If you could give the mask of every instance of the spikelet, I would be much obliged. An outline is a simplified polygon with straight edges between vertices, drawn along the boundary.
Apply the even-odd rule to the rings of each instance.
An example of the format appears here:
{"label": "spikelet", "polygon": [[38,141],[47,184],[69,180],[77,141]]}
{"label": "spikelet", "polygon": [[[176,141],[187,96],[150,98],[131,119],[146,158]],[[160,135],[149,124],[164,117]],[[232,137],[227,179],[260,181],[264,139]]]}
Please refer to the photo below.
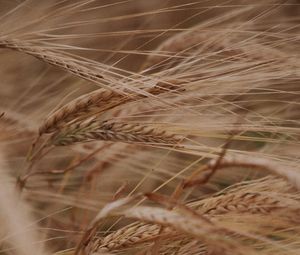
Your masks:
{"label": "spikelet", "polygon": [[[116,250],[117,249],[129,247],[136,244],[145,242],[153,240],[164,233],[160,233],[160,226],[153,224],[148,224],[138,223],[140,224],[135,224],[131,226],[125,227],[116,231],[109,235],[108,235],[102,239],[98,239],[95,243],[96,243],[95,248],[98,249]],[[171,232],[169,228],[165,228],[164,230],[169,236]]]}
{"label": "spikelet", "polygon": [[[262,214],[266,214],[271,213],[277,210],[281,210],[285,208],[290,208],[297,207],[295,200],[289,199],[285,197],[276,198],[269,194],[258,193],[252,192],[246,192],[242,193],[235,193],[208,199],[199,209],[205,214],[211,215],[215,215],[229,213],[241,213]],[[298,209],[300,208],[298,204]]]}

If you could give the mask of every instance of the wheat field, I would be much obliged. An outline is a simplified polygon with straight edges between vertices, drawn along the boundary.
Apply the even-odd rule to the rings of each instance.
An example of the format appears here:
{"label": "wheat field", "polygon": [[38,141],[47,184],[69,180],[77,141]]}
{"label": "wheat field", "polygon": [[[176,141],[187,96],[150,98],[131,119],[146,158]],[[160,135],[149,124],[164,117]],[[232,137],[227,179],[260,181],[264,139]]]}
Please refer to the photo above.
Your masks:
{"label": "wheat field", "polygon": [[299,0],[165,0],[22,0],[14,1],[0,0],[0,254],[33,255],[160,255],[300,255],[300,4]]}

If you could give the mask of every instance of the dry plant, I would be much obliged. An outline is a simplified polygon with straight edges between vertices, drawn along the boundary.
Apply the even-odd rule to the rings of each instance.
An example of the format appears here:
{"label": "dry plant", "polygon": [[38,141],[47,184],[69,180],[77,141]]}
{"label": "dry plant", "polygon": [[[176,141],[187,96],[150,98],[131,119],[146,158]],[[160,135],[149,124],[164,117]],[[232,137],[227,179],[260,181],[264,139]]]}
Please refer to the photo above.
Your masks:
{"label": "dry plant", "polygon": [[201,1],[181,0],[164,1],[154,0],[102,0],[53,0],[47,1],[23,0],[19,1],[0,1],[0,71],[1,79],[0,102],[0,213],[1,233],[0,254],[103,255],[107,254],[164,255],[219,255],[223,254],[252,255],[296,255],[300,253],[300,153],[300,18],[300,4],[298,0],[236,1],[214,0]]}

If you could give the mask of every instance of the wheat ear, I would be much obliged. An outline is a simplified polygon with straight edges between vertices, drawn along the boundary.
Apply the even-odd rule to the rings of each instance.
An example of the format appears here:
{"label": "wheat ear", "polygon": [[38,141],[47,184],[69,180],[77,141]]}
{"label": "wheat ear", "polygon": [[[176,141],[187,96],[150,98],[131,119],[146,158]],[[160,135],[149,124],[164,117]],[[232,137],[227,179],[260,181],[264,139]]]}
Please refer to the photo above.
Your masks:
{"label": "wheat ear", "polygon": [[[73,100],[60,108],[49,116],[42,124],[39,129],[40,135],[53,132],[57,130],[68,122],[76,120],[82,118],[86,118],[92,115],[102,113],[108,110],[128,102],[147,97],[143,95],[134,95],[130,96],[125,95],[112,91],[106,90],[102,88],[81,96]],[[159,82],[152,88],[145,90],[152,95],[158,95],[165,92],[182,89],[178,85],[176,81],[168,81],[164,82]]]}
{"label": "wheat ear", "polygon": [[[230,193],[194,202],[188,206],[190,206],[200,212],[205,216],[212,217],[219,215],[234,213],[232,214],[254,214],[267,215],[270,213],[276,213],[288,208],[296,213],[300,211],[300,207],[297,201],[291,197],[276,193],[260,192],[252,192],[242,191],[244,192]],[[129,227],[125,227],[112,233],[101,239],[96,240],[97,247],[105,248],[109,250],[112,250],[129,247],[139,243],[146,242],[152,239],[158,238],[160,229],[159,225],[143,224],[140,223]],[[162,234],[173,236],[177,234],[173,229],[169,228],[164,228],[164,232]]]}
{"label": "wheat ear", "polygon": [[164,209],[155,207],[139,206],[140,207],[131,208],[124,210],[121,214],[128,218],[138,219],[138,220],[151,223],[158,224],[162,226],[169,227],[179,232],[192,236],[197,239],[200,240],[209,245],[216,245],[225,251],[234,251],[234,254],[253,254],[251,250],[246,248],[239,245],[232,239],[223,237],[227,234],[227,229],[220,228],[203,218],[191,213],[183,212],[185,213],[180,213],[173,210]]}
{"label": "wheat ear", "polygon": [[43,123],[39,129],[40,136],[45,133],[50,133],[56,131],[60,127],[69,122],[76,119],[95,112],[100,113],[112,108],[123,103],[125,101],[129,99],[127,97],[115,92],[102,89],[97,90],[77,98],[59,109],[49,116]]}
{"label": "wheat ear", "polygon": [[56,146],[64,146],[82,142],[95,141],[95,140],[110,141],[130,143],[147,143],[152,144],[173,145],[179,142],[183,138],[177,137],[173,134],[169,134],[163,130],[158,130],[150,126],[132,123],[126,123],[107,121],[102,122],[95,118],[91,118],[81,122],[70,125],[55,133],[49,138],[49,143]]}
{"label": "wheat ear", "polygon": [[95,81],[99,82],[99,81],[104,79],[103,75],[98,72],[90,70],[90,68],[78,64],[75,60],[68,56],[62,54],[58,51],[53,51],[49,50],[44,47],[40,46],[36,46],[30,43],[15,39],[0,39],[0,47],[14,50],[25,53],[34,57],[44,62],[57,67],[77,76],[90,81]]}

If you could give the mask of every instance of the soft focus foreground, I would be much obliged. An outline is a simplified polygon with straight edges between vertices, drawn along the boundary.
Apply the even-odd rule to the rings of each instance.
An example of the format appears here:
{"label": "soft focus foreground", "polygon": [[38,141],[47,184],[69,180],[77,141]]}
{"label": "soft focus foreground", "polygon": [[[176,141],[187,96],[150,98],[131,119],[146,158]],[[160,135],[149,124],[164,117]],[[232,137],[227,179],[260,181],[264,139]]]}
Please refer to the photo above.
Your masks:
{"label": "soft focus foreground", "polygon": [[300,53],[300,1],[258,1],[124,0],[75,0],[25,1],[0,1],[0,192],[0,254],[37,255],[51,254],[55,255],[88,254],[182,255],[201,254],[213,255],[230,254],[247,255],[300,254]]}

